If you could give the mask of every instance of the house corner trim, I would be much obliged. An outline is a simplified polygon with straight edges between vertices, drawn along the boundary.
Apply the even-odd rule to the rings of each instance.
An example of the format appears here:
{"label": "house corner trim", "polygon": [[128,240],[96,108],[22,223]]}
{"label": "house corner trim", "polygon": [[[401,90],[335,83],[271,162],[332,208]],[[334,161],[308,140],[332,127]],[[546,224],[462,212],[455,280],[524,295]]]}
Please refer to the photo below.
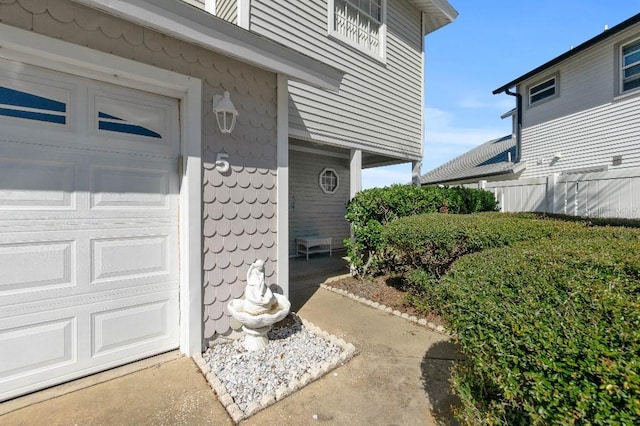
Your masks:
{"label": "house corner trim", "polygon": [[289,158],[288,148],[289,143],[288,138],[289,133],[288,110],[288,77],[278,73],[277,82],[277,200],[277,275],[278,282],[284,292],[285,296],[289,297],[289,185],[289,170],[288,166]]}

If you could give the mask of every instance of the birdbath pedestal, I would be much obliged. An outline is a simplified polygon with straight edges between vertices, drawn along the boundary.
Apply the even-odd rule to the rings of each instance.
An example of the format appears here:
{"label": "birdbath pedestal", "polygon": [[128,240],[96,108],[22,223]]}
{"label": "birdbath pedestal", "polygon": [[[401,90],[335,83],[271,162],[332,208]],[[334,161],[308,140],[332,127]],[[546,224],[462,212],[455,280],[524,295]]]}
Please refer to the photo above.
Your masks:
{"label": "birdbath pedestal", "polygon": [[268,346],[268,332],[273,324],[284,319],[290,310],[290,302],[285,296],[273,293],[266,285],[264,279],[264,261],[256,260],[250,267],[247,273],[247,285],[244,298],[231,300],[228,305],[229,311],[234,318],[241,323],[245,334],[244,347],[251,352]]}

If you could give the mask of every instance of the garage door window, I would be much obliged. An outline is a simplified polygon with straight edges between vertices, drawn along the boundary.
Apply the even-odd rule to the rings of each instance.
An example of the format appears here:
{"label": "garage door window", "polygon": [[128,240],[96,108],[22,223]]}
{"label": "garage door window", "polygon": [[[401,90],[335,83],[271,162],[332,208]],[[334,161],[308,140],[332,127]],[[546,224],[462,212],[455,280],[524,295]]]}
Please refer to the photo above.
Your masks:
{"label": "garage door window", "polygon": [[161,139],[163,137],[158,133],[152,130],[142,126],[128,122],[124,119],[101,112],[99,112],[99,129],[109,131],[133,135],[144,136]]}
{"label": "garage door window", "polygon": [[102,91],[93,91],[89,93],[93,98],[93,112],[96,122],[97,132],[109,137],[120,137],[126,134],[128,138],[132,137],[137,140],[141,138],[146,140],[151,139],[154,144],[161,143],[168,134],[168,123],[172,120],[171,111],[167,109],[165,105],[158,103],[154,104],[142,99],[131,99],[123,94],[107,94]]}
{"label": "garage door window", "polygon": [[67,108],[66,103],[31,93],[3,86],[0,86],[0,115],[7,117],[58,124],[67,124]]}

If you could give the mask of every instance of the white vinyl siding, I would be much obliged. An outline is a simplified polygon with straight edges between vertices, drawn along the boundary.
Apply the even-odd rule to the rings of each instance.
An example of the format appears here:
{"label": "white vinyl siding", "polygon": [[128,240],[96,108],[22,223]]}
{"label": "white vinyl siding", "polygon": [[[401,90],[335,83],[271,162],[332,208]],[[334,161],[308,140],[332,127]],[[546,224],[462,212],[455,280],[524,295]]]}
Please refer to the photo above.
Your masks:
{"label": "white vinyl siding", "polygon": [[[640,98],[634,97],[622,101],[587,110],[535,126],[523,129],[523,161],[527,161],[527,168],[523,174],[524,177],[536,177],[578,169],[608,166],[608,170],[640,167],[640,152],[638,148],[637,136],[640,132],[640,123],[637,119],[640,108]],[[554,153],[561,153],[562,157],[553,164]],[[622,156],[621,161],[614,164],[614,156]]]}
{"label": "white vinyl siding", "polygon": [[184,1],[186,3],[190,4],[199,8],[204,9],[205,7],[205,0],[181,0]]}
{"label": "white vinyl siding", "polygon": [[252,0],[251,17],[251,30],[270,38],[344,71],[345,75],[339,93],[335,93],[319,89],[297,82],[290,82],[290,131],[292,135],[409,160],[422,158],[422,44],[420,12],[406,1],[389,2],[387,10],[387,36],[386,65],[377,60],[346,45],[327,34],[327,2],[319,0],[301,2]]}
{"label": "white vinyl siding", "polygon": [[238,24],[238,0],[216,0],[216,16],[229,22],[234,24]]}
{"label": "white vinyl siding", "polygon": [[[289,179],[290,183],[289,194],[289,219],[290,253],[295,254],[295,238],[300,237],[317,236],[325,238],[331,237],[333,250],[343,248],[343,240],[349,237],[350,233],[349,225],[345,218],[346,210],[346,204],[349,199],[349,159],[289,150]],[[332,169],[339,177],[339,185],[333,194],[323,192],[319,185],[319,174],[326,169]]]}
{"label": "white vinyl siding", "polygon": [[[640,167],[640,153],[636,136],[640,133],[640,122],[637,118],[640,111],[640,96],[619,96],[619,59],[620,47],[637,38],[640,29],[637,25],[555,66],[547,71],[561,76],[561,96],[552,102],[547,102],[537,107],[523,109],[523,119],[521,161],[526,162],[527,167],[521,178],[538,177],[579,169],[589,169],[606,167],[610,170],[626,169]],[[538,76],[519,85],[518,90],[524,90],[540,81]],[[553,156],[559,152],[562,157],[554,161]]]}

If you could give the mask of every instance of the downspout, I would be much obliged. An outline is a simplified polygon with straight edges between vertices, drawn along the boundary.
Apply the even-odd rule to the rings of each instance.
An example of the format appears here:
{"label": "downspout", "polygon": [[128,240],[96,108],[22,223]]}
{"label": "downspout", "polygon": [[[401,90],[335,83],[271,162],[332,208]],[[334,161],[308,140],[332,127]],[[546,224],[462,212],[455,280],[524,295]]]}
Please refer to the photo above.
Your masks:
{"label": "downspout", "polygon": [[520,162],[521,154],[521,141],[522,119],[522,94],[515,92],[511,92],[508,88],[504,91],[508,95],[516,97],[516,153],[514,161],[515,163]]}

